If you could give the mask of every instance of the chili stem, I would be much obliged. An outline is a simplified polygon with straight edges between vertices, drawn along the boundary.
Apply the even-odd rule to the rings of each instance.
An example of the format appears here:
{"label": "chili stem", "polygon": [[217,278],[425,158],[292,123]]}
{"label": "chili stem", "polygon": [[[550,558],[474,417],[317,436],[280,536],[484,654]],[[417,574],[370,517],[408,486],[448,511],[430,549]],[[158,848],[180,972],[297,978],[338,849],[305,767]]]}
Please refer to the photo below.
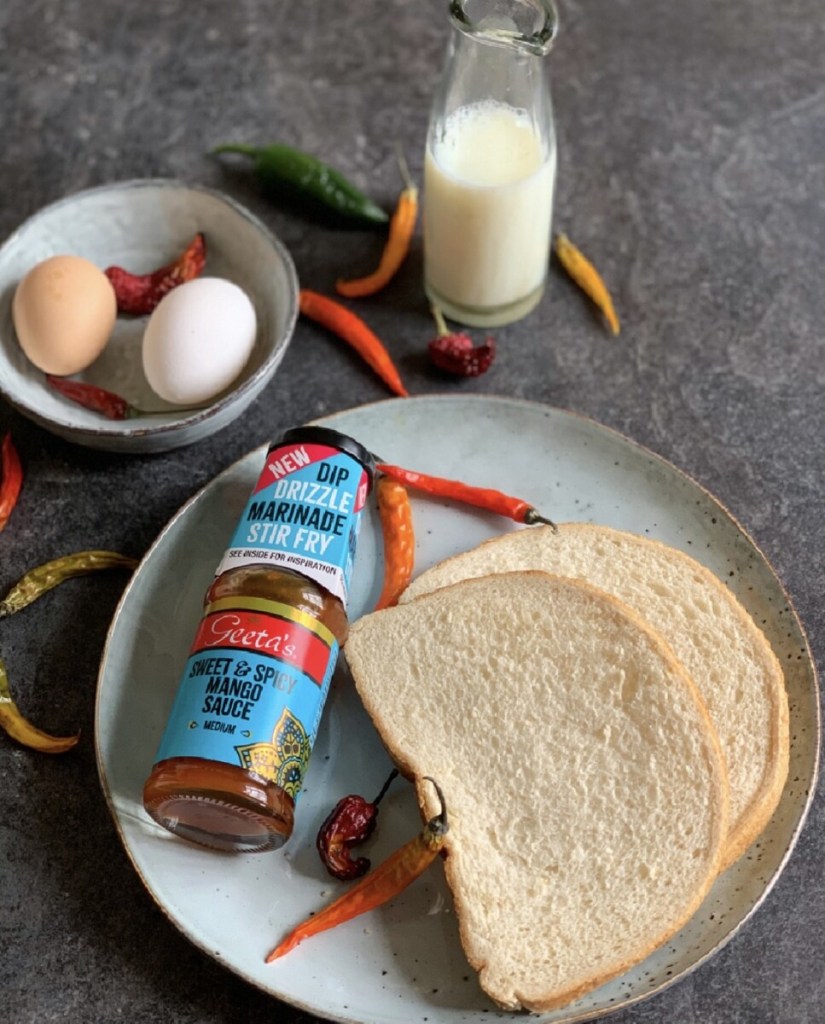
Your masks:
{"label": "chili stem", "polygon": [[378,794],[371,803],[376,806],[378,805],[386,794],[390,786],[399,773],[398,769],[393,768],[381,788]]}
{"label": "chili stem", "polygon": [[431,310],[437,326],[438,337],[448,337],[452,332],[450,331],[440,307],[436,305],[432,305]]}

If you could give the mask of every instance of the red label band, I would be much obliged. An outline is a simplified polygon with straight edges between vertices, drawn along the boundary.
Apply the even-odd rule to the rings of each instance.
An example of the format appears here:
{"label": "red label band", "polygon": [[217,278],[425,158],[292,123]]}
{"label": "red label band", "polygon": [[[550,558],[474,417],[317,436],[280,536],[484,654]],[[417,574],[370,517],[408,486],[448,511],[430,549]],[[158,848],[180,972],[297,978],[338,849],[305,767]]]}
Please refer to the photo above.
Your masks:
{"label": "red label band", "polygon": [[318,686],[322,686],[331,655],[331,649],[317,634],[298,623],[265,613],[240,609],[225,609],[206,615],[201,622],[189,655],[212,649],[225,648],[268,656],[294,666],[302,671]]}
{"label": "red label band", "polygon": [[[349,455],[329,446],[311,443],[291,444],[269,451],[263,469],[253,491],[253,495],[271,487],[277,482],[306,468],[328,460],[345,458],[354,461]],[[355,499],[351,510],[356,513],[362,510],[366,502],[369,491],[369,477],[365,469],[359,466],[360,472],[359,482],[355,489]]]}

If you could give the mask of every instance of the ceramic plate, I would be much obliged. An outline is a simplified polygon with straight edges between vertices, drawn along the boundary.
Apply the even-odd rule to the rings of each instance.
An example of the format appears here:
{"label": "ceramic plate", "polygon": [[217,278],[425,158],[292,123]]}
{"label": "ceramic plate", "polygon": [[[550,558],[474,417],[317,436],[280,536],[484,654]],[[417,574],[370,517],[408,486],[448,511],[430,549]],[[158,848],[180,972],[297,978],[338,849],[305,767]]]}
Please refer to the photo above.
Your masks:
{"label": "ceramic plate", "polygon": [[[482,994],[460,948],[450,894],[437,865],[390,905],[307,942],[284,959],[266,967],[264,957],[276,940],[339,889],[323,871],[314,848],[314,836],[327,811],[347,792],[375,796],[391,764],[342,667],[338,669],[298,809],[296,833],[282,850],[264,855],[221,855],[184,843],[155,826],[142,810],[141,795],[199,616],[203,595],[262,464],[263,447],[229,468],[184,506],[158,538],[128,586],[112,624],[101,665],[97,709],[97,745],[102,784],[127,851],[151,896],[195,945],[262,990],[321,1017],[350,1022],[481,1024],[500,1012]],[[817,770],[819,709],[815,671],[801,626],[770,566],[730,515],[697,484],[657,456],[590,420],[545,406],[507,399],[434,396],[384,402],[343,412],[321,421],[358,439],[385,460],[503,490],[526,499],[558,521],[590,520],[653,537],[693,555],[721,577],[761,624],[787,671],[792,741],[789,781],[773,821],[752,849],[717,881],[702,908],[681,932],[632,971],[562,1009],[532,1018],[546,1023],[588,1020],[646,997],[688,973],[727,942],[760,903],[781,872],[805,817]],[[513,526],[492,516],[416,496],[417,571]],[[410,785],[397,780],[381,807],[381,827],[368,853],[378,860],[421,828]],[[372,513],[362,525],[350,604],[352,619],[370,609],[380,590],[381,543],[378,522]]]}
{"label": "ceramic plate", "polygon": [[[287,249],[260,220],[235,201],[216,191],[167,179],[140,179],[92,188],[69,196],[43,208],[21,225],[0,248],[0,392],[18,411],[54,434],[88,447],[130,453],[157,452],[191,444],[226,426],[246,409],[271,379],[286,351],[297,317],[298,278]],[[34,265],[51,256],[65,254],[85,257],[102,269],[114,264],[141,274],[168,263],[182,252],[198,231],[205,235],[207,254],[204,275],[232,280],[247,292],[256,310],[258,331],[251,357],[235,383],[200,409],[187,412],[162,401],[150,388],[142,368],[142,340],[147,318],[119,316],[108,344],[93,364],[74,378],[117,392],[138,408],[164,412],[113,422],[64,398],[47,385],[44,374],[29,362],[17,341],[12,319],[12,300],[19,281]]]}

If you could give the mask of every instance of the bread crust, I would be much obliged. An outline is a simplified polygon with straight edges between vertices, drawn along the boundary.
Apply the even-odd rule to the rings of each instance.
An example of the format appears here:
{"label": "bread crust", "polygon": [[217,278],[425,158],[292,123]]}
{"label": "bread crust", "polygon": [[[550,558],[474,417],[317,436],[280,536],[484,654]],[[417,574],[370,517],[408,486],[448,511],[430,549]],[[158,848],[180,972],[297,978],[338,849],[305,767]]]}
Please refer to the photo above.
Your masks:
{"label": "bread crust", "polygon": [[[609,544],[633,545],[661,556],[687,576],[697,577],[727,605],[742,634],[748,638],[761,662],[766,696],[769,706],[769,735],[765,737],[768,752],[763,764],[759,784],[749,795],[742,813],[732,817],[720,870],[724,870],[741,857],[765,828],[779,803],[787,778],[789,766],[789,713],[783,673],[779,662],[770,644],[736,596],[706,567],[685,553],[654,539],[596,524],[571,522],[559,525],[557,532],[549,527],[536,526],[493,537],[470,551],[460,553],[447,559],[416,577],[400,600],[403,604],[433,589],[429,580],[460,572],[464,574],[468,559],[491,557],[512,548],[516,557],[522,553],[514,550],[530,533],[540,545],[563,545],[566,540],[581,537],[602,540]],[[533,568],[557,571],[540,563]]]}
{"label": "bread crust", "polygon": [[[549,1011],[572,1001],[631,968],[642,960],[682,927],[698,909],[720,869],[729,822],[729,791],[722,750],[704,700],[693,681],[675,657],[668,643],[634,610],[618,599],[581,580],[573,580],[537,571],[526,571],[507,575],[552,579],[562,586],[573,587],[605,607],[609,607],[617,617],[637,630],[667,666],[670,673],[681,681],[702,724],[704,751],[718,803],[705,874],[690,898],[666,924],[640,948],[628,951],[623,960],[612,963],[610,969],[574,979],[565,987],[536,994],[517,990],[512,997],[498,989],[488,974],[488,964],[476,951],[476,941],[468,922],[468,908],[464,901],[461,877],[456,867],[454,833],[448,833],[445,842],[445,874],[454,898],[460,938],[469,963],[478,972],[481,987],[496,1004],[507,1010],[526,1009],[535,1012]],[[420,809],[424,821],[439,811],[430,784],[423,778],[432,771],[418,756],[411,756],[397,740],[382,708],[373,700],[368,688],[359,683],[360,671],[357,663],[351,666],[356,687],[392,758],[403,773],[414,780]],[[464,581],[442,588],[442,593],[464,587]],[[392,614],[394,610],[388,609],[373,616]]]}

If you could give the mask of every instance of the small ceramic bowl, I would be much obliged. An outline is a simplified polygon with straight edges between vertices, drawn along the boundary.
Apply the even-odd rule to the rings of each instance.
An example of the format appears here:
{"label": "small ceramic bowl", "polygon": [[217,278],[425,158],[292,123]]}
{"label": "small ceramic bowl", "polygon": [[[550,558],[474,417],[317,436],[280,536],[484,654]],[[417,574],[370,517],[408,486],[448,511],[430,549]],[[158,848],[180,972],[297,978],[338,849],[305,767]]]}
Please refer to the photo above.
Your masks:
{"label": "small ceramic bowl", "polygon": [[[131,180],[80,192],[45,207],[21,225],[0,248],[0,392],[14,408],[44,428],[72,442],[99,449],[135,453],[157,452],[191,444],[225,427],[249,406],[271,379],[283,357],[294,330],[298,306],[298,278],[289,252],[267,227],[241,205],[216,191],[163,179]],[[142,369],[141,340],[148,317],[118,317],[112,337],[100,357],[76,378],[116,392],[137,408],[151,410],[152,414],[114,422],[63,397],[46,384],[45,375],[27,360],[16,338],[11,313],[13,295],[21,278],[40,261],[57,254],[82,255],[102,269],[114,264],[141,274],[166,264],[180,254],[198,231],[204,234],[208,251],[204,275],[232,280],[247,292],[257,312],[257,335],[252,355],[238,379],[205,407],[193,412],[175,408],[153,394]]]}

